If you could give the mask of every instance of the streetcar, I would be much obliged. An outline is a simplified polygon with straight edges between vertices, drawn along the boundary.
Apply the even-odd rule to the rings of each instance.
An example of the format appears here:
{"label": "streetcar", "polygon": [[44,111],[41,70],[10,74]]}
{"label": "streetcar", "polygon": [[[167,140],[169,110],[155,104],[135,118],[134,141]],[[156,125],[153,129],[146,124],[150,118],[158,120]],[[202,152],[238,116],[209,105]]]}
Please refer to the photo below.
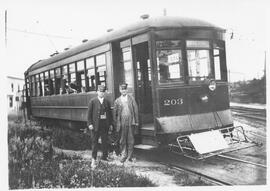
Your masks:
{"label": "streetcar", "polygon": [[[136,130],[136,143],[155,146],[169,145],[173,150],[177,149],[186,154],[186,150],[200,150],[200,145],[205,144],[209,147],[219,145],[215,150],[225,149],[224,142],[218,140],[216,145],[212,143],[217,139],[228,136],[232,140],[234,128],[229,101],[225,41],[225,30],[210,23],[198,19],[163,16],[153,18],[147,17],[118,30],[110,30],[99,38],[91,40],[84,40],[81,45],[51,55],[48,59],[40,60],[29,67],[25,73],[25,78],[28,116],[40,119],[73,129],[81,129],[86,128],[87,116],[87,108],[89,100],[96,95],[97,86],[101,84],[106,86],[106,96],[112,103],[120,95],[119,84],[123,82],[128,83],[128,92],[134,96],[138,104],[139,112],[139,126]],[[72,91],[66,90],[67,85],[73,85]],[[208,153],[211,149],[203,153]]]}

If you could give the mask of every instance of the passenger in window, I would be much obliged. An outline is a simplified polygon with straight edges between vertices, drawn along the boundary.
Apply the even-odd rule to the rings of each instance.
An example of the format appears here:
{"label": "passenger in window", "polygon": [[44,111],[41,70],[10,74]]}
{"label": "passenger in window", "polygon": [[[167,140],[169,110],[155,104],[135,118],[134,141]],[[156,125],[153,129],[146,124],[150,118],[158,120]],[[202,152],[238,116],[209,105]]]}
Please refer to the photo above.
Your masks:
{"label": "passenger in window", "polygon": [[53,95],[54,93],[54,83],[52,79],[49,79],[48,83],[49,81],[49,92],[50,94],[48,95]]}
{"label": "passenger in window", "polygon": [[83,85],[81,88],[81,92],[84,93],[86,92],[86,89]]}
{"label": "passenger in window", "polygon": [[61,81],[60,95],[61,94],[66,94],[69,88],[67,80],[67,76],[63,75]]}
{"label": "passenger in window", "polygon": [[45,96],[50,95],[50,89],[48,84],[45,84]]}
{"label": "passenger in window", "polygon": [[79,88],[76,81],[74,81],[70,83],[69,86],[69,93],[75,93],[80,92],[79,89]]}
{"label": "passenger in window", "polygon": [[121,96],[115,100],[114,107],[114,118],[117,132],[120,132],[120,140],[121,160],[122,164],[126,161],[132,161],[132,157],[134,146],[134,131],[136,127],[137,125],[138,127],[138,107],[136,102],[133,96],[127,94],[127,84],[125,83],[120,85],[119,89],[121,94]]}
{"label": "passenger in window", "polygon": [[101,146],[103,154],[101,159],[107,161],[108,153],[108,130],[112,131],[112,122],[113,124],[111,105],[109,101],[104,97],[105,93],[105,86],[99,84],[97,92],[98,96],[94,98],[91,99],[88,105],[88,111],[87,115],[88,119],[88,127],[92,134],[92,160],[91,167],[95,169],[98,147],[98,140],[100,136],[101,138],[102,143]]}

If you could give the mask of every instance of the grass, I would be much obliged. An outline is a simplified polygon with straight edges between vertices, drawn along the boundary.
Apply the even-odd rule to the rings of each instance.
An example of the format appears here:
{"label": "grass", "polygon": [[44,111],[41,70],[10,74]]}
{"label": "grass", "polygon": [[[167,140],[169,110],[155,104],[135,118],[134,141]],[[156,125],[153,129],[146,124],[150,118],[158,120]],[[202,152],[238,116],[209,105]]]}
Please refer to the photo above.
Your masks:
{"label": "grass", "polygon": [[65,178],[63,180],[65,187],[70,188],[76,188],[99,187],[147,187],[152,186],[150,187],[157,186],[151,182],[147,177],[141,176],[136,175],[132,170],[124,167],[106,163],[100,162],[97,168],[91,169],[90,165],[90,161],[78,160],[73,161],[69,160],[62,163],[61,176]]}
{"label": "grass", "polygon": [[141,187],[156,186],[146,177],[137,175],[130,169],[112,164],[104,163],[100,163],[98,167],[94,170],[91,169],[90,160],[83,160],[78,157],[75,158],[69,157],[54,153],[52,148],[53,136],[53,132],[50,130],[45,130],[35,123],[22,124],[18,119],[16,122],[9,121],[8,132],[9,162],[9,185],[10,189],[42,188],[76,188],[99,187]]}

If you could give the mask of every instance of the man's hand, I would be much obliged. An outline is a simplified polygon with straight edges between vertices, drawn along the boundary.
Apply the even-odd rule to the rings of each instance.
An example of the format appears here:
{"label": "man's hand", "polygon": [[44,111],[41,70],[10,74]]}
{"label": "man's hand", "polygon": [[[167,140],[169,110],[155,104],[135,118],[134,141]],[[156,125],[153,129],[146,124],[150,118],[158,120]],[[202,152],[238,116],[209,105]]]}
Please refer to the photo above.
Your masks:
{"label": "man's hand", "polygon": [[92,124],[88,126],[89,130],[93,130],[93,125]]}
{"label": "man's hand", "polygon": [[112,134],[113,130],[113,126],[111,125],[110,124],[108,133],[111,134]]}
{"label": "man's hand", "polygon": [[120,124],[117,124],[116,128],[116,132],[119,133],[120,131]]}
{"label": "man's hand", "polygon": [[113,132],[111,131],[113,131],[113,126],[111,124],[109,127],[109,131]]}

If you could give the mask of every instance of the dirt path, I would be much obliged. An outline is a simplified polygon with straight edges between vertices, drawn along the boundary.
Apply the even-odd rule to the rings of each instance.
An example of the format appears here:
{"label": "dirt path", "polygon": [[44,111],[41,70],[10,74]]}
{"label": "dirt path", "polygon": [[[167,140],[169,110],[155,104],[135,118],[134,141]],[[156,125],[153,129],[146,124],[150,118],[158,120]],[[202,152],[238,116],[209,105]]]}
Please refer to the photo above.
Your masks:
{"label": "dirt path", "polygon": [[[194,182],[194,181],[198,180],[198,177],[194,177],[190,176],[185,173],[181,173],[172,169],[171,169],[164,165],[158,163],[137,159],[133,162],[120,163],[120,158],[115,155],[111,155],[110,158],[113,160],[108,163],[118,165],[123,165],[131,170],[135,172],[135,174],[140,175],[147,177],[154,183],[159,186],[168,186],[172,187],[185,185],[185,184]],[[54,147],[54,152],[58,154],[63,154],[69,157],[78,157],[84,160],[91,160],[91,150],[81,151],[76,151],[59,149]],[[102,152],[98,152],[98,158],[100,158]]]}

